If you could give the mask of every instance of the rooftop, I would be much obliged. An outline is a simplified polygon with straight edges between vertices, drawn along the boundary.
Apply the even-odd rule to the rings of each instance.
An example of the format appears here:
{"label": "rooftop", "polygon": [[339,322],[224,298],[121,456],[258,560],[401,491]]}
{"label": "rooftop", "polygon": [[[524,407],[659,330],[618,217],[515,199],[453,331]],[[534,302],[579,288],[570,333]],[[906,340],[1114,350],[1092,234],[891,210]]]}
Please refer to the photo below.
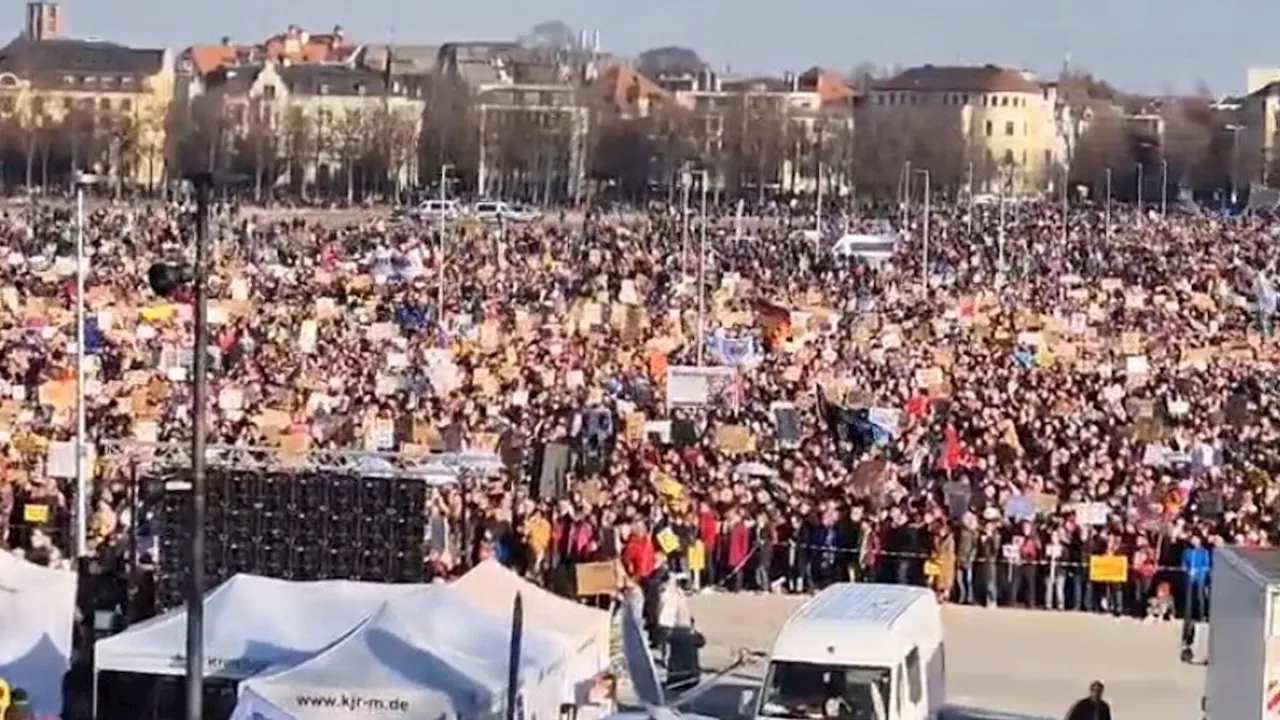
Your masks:
{"label": "rooftop", "polygon": [[990,65],[978,66],[944,66],[924,65],[909,69],[891,78],[873,84],[873,89],[879,91],[933,92],[979,92],[1040,93],[1040,85],[1032,76],[1022,71]]}

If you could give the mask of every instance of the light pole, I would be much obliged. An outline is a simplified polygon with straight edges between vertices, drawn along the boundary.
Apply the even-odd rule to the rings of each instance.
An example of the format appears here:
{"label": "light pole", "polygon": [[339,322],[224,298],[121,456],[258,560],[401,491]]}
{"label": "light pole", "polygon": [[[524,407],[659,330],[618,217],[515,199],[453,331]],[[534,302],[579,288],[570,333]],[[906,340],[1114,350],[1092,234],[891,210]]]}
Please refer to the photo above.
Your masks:
{"label": "light pole", "polygon": [[436,312],[438,325],[443,326],[444,318],[445,287],[446,275],[445,269],[446,257],[446,208],[448,175],[455,167],[451,164],[441,164],[439,180],[440,185],[438,195],[440,202],[440,207],[437,216],[438,243],[440,255],[437,270],[437,285]]}
{"label": "light pole", "polygon": [[972,160],[967,164],[967,180],[966,185],[967,189],[968,215],[967,224],[969,233],[972,233],[974,225],[974,214],[975,210],[974,195],[974,164]]}
{"label": "light pole", "polygon": [[901,222],[904,233],[907,231],[909,216],[909,210],[911,198],[912,182],[912,161],[906,160],[903,167],[903,178],[902,189]]}
{"label": "light pole", "polygon": [[85,247],[85,189],[98,183],[97,176],[86,173],[75,173],[76,195],[76,303],[75,307],[76,337],[76,429],[74,443],[76,493],[76,557],[81,558],[88,557],[88,531],[91,488],[85,470],[85,463],[87,431],[85,386],[86,376],[86,334],[85,281],[87,261]]}
{"label": "light pole", "polygon": [[921,169],[916,171],[924,178],[923,196],[922,245],[921,256],[922,260],[921,277],[925,292],[927,293],[930,273],[929,266],[930,219],[931,211],[931,175],[929,169]]}
{"label": "light pole", "polygon": [[1143,193],[1144,171],[1142,163],[1136,163],[1136,193],[1137,207],[1141,215],[1143,208]]}
{"label": "light pole", "polygon": [[1112,189],[1112,169],[1108,166],[1105,170],[1105,188],[1106,196],[1104,216],[1105,228],[1105,238],[1109,241],[1111,237],[1111,211]]}
{"label": "light pole", "polygon": [[1168,162],[1166,158],[1161,158],[1161,203],[1160,208],[1161,217],[1164,218],[1167,210],[1168,169]]}
{"label": "light pole", "polygon": [[681,166],[680,178],[682,189],[681,211],[682,215],[681,270],[681,284],[688,275],[688,270],[689,222],[689,205],[692,180],[692,175],[688,161]]}
{"label": "light pole", "polygon": [[1244,129],[1243,125],[1230,124],[1225,126],[1226,130],[1232,133],[1232,153],[1230,173],[1230,180],[1231,202],[1233,206],[1237,203],[1238,195],[1238,171],[1239,139],[1240,131]]}
{"label": "light pole", "polygon": [[999,178],[998,213],[997,256],[997,267],[1002,279],[1005,269],[1005,237],[1007,176],[1008,168],[1004,166],[1001,170],[1002,177]]}
{"label": "light pole", "polygon": [[707,247],[707,198],[708,174],[705,169],[698,172],[701,181],[700,198],[700,209],[701,219],[699,231],[698,293],[697,300],[697,324],[698,328],[697,349],[697,365],[701,367],[704,363],[705,339],[705,278]]}
{"label": "light pole", "polygon": [[1068,242],[1069,226],[1069,168],[1064,165],[1062,171],[1061,208],[1062,215],[1061,232],[1061,240],[1064,252]]}

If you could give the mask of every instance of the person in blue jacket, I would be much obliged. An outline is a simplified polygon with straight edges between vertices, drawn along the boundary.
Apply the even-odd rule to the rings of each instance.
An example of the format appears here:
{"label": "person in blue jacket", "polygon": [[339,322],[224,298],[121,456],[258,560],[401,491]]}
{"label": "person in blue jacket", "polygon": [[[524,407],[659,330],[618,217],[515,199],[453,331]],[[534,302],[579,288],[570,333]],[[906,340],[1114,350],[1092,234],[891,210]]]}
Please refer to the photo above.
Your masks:
{"label": "person in blue jacket", "polygon": [[1184,610],[1187,621],[1199,621],[1207,619],[1209,594],[1208,590],[1209,574],[1211,566],[1211,557],[1209,549],[1205,547],[1199,536],[1192,536],[1187,547],[1182,550],[1181,566],[1186,578],[1186,598]]}

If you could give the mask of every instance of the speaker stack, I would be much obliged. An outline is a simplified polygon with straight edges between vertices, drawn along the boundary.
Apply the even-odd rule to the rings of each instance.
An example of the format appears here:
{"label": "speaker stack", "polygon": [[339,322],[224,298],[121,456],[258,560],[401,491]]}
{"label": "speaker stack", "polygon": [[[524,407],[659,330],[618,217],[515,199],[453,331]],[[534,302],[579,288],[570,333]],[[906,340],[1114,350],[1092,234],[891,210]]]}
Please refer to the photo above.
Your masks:
{"label": "speaker stack", "polygon": [[[348,473],[312,472],[266,472],[209,468],[206,487],[205,562],[206,588],[211,588],[237,573],[251,573],[270,577],[304,581],[335,579],[399,583],[424,581],[424,554],[426,486],[420,480],[361,476]],[[186,581],[191,530],[188,524],[190,489],[173,489],[176,483],[169,483],[160,508],[160,556],[157,577],[157,602],[163,609],[181,604]]]}

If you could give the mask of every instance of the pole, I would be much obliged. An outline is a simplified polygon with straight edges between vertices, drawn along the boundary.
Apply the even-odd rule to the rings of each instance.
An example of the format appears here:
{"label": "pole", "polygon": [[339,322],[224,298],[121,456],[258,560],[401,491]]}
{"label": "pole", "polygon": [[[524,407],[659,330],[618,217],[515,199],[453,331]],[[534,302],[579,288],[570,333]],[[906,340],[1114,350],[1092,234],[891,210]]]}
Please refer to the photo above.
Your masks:
{"label": "pole", "polygon": [[[735,252],[733,255],[736,259],[737,251],[741,247],[745,204],[743,199],[739,198],[736,205],[734,236],[734,244]],[[737,263],[735,258],[733,262]]]}
{"label": "pole", "polygon": [[689,241],[689,206],[691,178],[687,163],[681,166],[682,204],[682,231],[681,254],[681,283],[688,274],[688,265],[687,261]]}
{"label": "pole", "polygon": [[1061,210],[1062,214],[1061,233],[1061,240],[1064,252],[1068,242],[1069,226],[1069,199],[1068,195],[1069,177],[1069,171],[1065,166],[1062,171]]}
{"label": "pole", "polygon": [[1161,163],[1161,217],[1164,218],[1167,211],[1168,168],[1168,164],[1167,159],[1162,158]]}
{"label": "pole", "polygon": [[999,186],[998,203],[997,268],[1003,277],[1005,266],[1005,229],[1006,213],[1005,194],[1006,190],[1004,178],[1000,178]]}
{"label": "pole", "polygon": [[85,181],[77,176],[76,195],[76,303],[75,308],[76,334],[76,428],[74,444],[76,463],[75,470],[76,492],[76,558],[88,557],[88,525],[90,488],[85,472],[86,413],[85,382],[86,369],[85,286],[86,259],[84,241],[84,225]]}
{"label": "pole", "polygon": [[967,181],[968,219],[967,223],[969,232],[973,233],[975,208],[974,197],[974,165],[973,161],[969,161],[967,167]]}
{"label": "pole", "polygon": [[190,538],[189,579],[187,598],[186,657],[187,691],[187,720],[202,720],[204,657],[203,637],[204,633],[203,598],[205,586],[205,463],[207,392],[208,304],[206,274],[206,261],[212,177],[201,173],[195,179],[197,195],[196,242],[193,278],[195,293],[195,325],[193,354],[192,467],[189,534]]}
{"label": "pole", "polygon": [[901,218],[902,229],[905,233],[908,227],[910,200],[911,200],[912,178],[912,164],[910,160],[904,162],[903,177],[903,184]]}
{"label": "pole", "polygon": [[518,711],[520,700],[520,666],[523,653],[523,601],[522,594],[518,592],[513,600],[511,632],[509,640],[508,667],[504,720],[520,720],[524,713]]}
{"label": "pole", "polygon": [[927,294],[930,273],[929,264],[930,221],[931,209],[931,175],[929,169],[921,170],[924,180],[923,196],[924,204],[924,213],[922,225],[922,283]]}
{"label": "pole", "polygon": [[1104,219],[1105,223],[1105,238],[1109,241],[1111,237],[1111,211],[1112,189],[1112,170],[1108,167],[1105,171],[1105,182],[1106,198]]}
{"label": "pole", "polygon": [[698,283],[698,297],[697,324],[698,328],[697,349],[697,365],[701,367],[704,363],[705,339],[705,276],[707,248],[706,243],[707,219],[707,174],[705,170],[701,174],[702,181],[701,194],[701,218],[699,244]]}
{"label": "pole", "polygon": [[445,261],[446,253],[445,202],[447,198],[447,179],[451,165],[445,164],[440,167],[439,190],[440,210],[437,217],[438,243],[440,255],[437,270],[437,290],[436,307],[437,321],[442,327],[444,320],[445,282]]}
{"label": "pole", "polygon": [[815,225],[815,252],[819,251],[822,243],[822,221],[823,199],[823,184],[822,163],[820,158],[817,163]]}
{"label": "pole", "polygon": [[1143,192],[1144,172],[1142,164],[1140,163],[1136,165],[1137,178],[1136,187],[1136,197],[1139,213],[1141,213],[1143,209]]}

